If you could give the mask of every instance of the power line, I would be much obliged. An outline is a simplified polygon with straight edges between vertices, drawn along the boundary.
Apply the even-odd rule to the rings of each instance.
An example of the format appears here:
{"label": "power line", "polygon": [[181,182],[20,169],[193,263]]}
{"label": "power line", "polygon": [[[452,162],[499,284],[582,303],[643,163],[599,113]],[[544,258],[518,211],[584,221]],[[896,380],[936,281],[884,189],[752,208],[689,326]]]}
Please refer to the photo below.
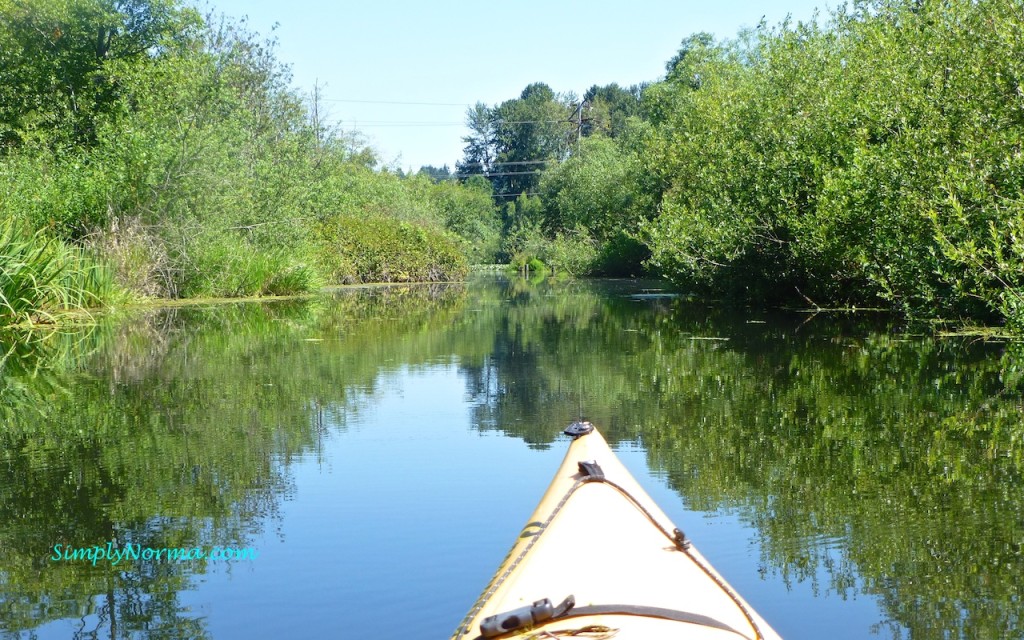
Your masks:
{"label": "power line", "polygon": [[375,122],[352,121],[353,128],[372,127],[442,127],[463,126],[463,123],[447,122],[381,122],[373,123]]}
{"label": "power line", "polygon": [[502,193],[493,194],[492,198],[511,199],[516,199],[522,195],[529,196],[536,196],[542,194],[539,192],[525,192],[523,193],[512,193],[500,194]]}
{"label": "power line", "polygon": [[[491,166],[502,165],[521,165],[544,164],[558,161],[547,159],[545,160],[512,161],[498,161],[490,163]],[[463,166],[484,166],[486,163],[478,162],[473,162],[467,163]]]}
{"label": "power line", "polygon": [[542,171],[522,171],[520,172],[498,172],[476,173],[461,173],[451,174],[457,178],[466,178],[476,176],[481,176],[486,178],[525,175],[540,175]]}
{"label": "power line", "polygon": [[[369,127],[406,127],[429,126],[468,126],[465,122],[443,121],[376,121],[370,120],[366,121],[351,119],[353,126],[358,127],[368,126]],[[565,120],[532,120],[528,121],[497,121],[495,125],[515,125],[538,124],[555,124],[569,122]]]}
{"label": "power line", "polygon": [[457,106],[468,107],[473,105],[466,103],[421,102],[409,101],[364,100],[362,99],[344,99],[322,98],[321,96],[320,101],[329,102],[349,103],[372,104],[408,105],[421,106]]}
{"label": "power line", "polygon": [[572,122],[568,120],[559,119],[555,120],[542,120],[520,121],[496,121],[495,124],[502,125],[537,124],[554,124]]}
{"label": "power line", "polygon": [[370,120],[353,119],[354,122],[357,121],[361,123],[393,125],[413,125],[464,124],[462,121],[437,121],[415,120]]}

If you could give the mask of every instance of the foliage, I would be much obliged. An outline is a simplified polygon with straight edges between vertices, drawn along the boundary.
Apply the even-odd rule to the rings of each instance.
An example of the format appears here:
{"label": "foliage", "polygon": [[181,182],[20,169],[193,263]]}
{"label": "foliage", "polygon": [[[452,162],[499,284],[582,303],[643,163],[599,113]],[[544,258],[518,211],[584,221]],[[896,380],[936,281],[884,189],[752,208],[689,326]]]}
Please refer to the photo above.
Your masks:
{"label": "foliage", "polygon": [[499,213],[494,204],[491,184],[482,177],[472,177],[463,184],[448,181],[439,183],[430,191],[430,199],[439,210],[439,214],[445,228],[460,237],[467,246],[464,252],[470,262],[476,264],[491,263],[496,259],[500,249],[500,235],[501,231]]}
{"label": "foliage", "polygon": [[641,113],[641,97],[645,86],[637,84],[626,89],[614,83],[604,86],[593,85],[583,96],[583,116],[580,134],[587,137],[597,134],[615,138],[624,134],[628,127],[629,118],[638,117]]}
{"label": "foliage", "polygon": [[262,249],[244,238],[234,234],[220,234],[213,237],[201,237],[183,247],[185,255],[178,256],[176,262],[189,266],[173,284],[175,294],[181,297],[249,297],[269,295],[293,295],[316,290],[320,284],[317,274],[313,267],[284,249]]}
{"label": "foliage", "polygon": [[542,231],[543,217],[543,203],[539,197],[532,197],[524,194],[512,201],[502,205],[502,236],[503,242],[502,251],[503,257],[510,257],[523,252],[535,258],[541,252],[546,241]]}
{"label": "foliage", "polygon": [[544,173],[539,190],[545,208],[543,225],[548,233],[558,237],[573,234],[587,238],[599,251],[601,256],[592,255],[588,263],[579,265],[576,273],[598,273],[616,275],[636,273],[647,254],[631,239],[639,232],[639,223],[649,215],[638,203],[646,202],[637,196],[636,187],[640,163],[636,154],[610,138],[597,135],[584,139],[576,153],[569,159]]}
{"label": "foliage", "polygon": [[102,255],[111,268],[118,286],[136,298],[169,297],[176,287],[177,270],[167,252],[167,246],[155,233],[153,229],[142,224],[139,218],[113,217],[106,228],[97,230],[86,239],[86,246],[98,255]]}
{"label": "foliage", "polygon": [[550,265],[555,273],[563,273],[574,276],[586,275],[593,272],[598,255],[597,243],[581,229],[574,232],[563,232],[556,234],[546,248],[542,256],[545,264]]}
{"label": "foliage", "polygon": [[494,119],[491,109],[485,103],[479,102],[466,110],[466,125],[471,133],[461,139],[465,144],[463,157],[456,165],[456,171],[459,176],[467,176],[484,175],[491,169],[493,162],[493,135]]}
{"label": "foliage", "polygon": [[532,196],[544,167],[552,165],[568,156],[572,133],[579,127],[573,127],[568,116],[575,110],[575,98],[570,95],[557,95],[546,83],[533,83],[525,88],[519,97],[491,107],[479,102],[467,111],[467,125],[472,133],[463,139],[466,143],[463,160],[457,163],[457,171],[462,178],[481,174],[491,181],[496,196],[508,201],[525,194]]}
{"label": "foliage", "polygon": [[[174,297],[267,295],[307,291],[323,282],[311,259],[321,223],[334,215],[347,215],[349,226],[365,212],[376,216],[368,225],[379,228],[382,216],[439,232],[446,227],[461,236],[457,246],[475,261],[492,261],[498,246],[494,204],[480,185],[434,184],[426,175],[405,180],[386,170],[374,170],[377,161],[357,136],[342,134],[325,125],[290,86],[290,71],[275,58],[274,45],[231,19],[200,15],[179,0],[43,0],[39,2],[0,0],[0,85],[0,219],[18,219],[55,242],[87,247],[113,268],[115,280],[137,295]],[[409,274],[452,273],[452,258],[443,251],[444,266],[403,265],[393,261],[421,256],[423,250],[415,233],[392,237],[414,245],[394,248],[389,269]],[[345,273],[362,281],[374,278],[370,273]]]}
{"label": "foliage", "polygon": [[[462,278],[466,261],[491,262],[497,250],[498,220],[491,196],[490,185],[485,181],[471,181],[465,185],[448,181],[436,183],[424,175],[402,177],[345,162],[333,170],[325,179],[313,202],[313,210],[317,212],[314,235],[320,264],[326,268],[327,277],[333,281],[373,282],[378,274],[386,274],[384,281],[405,281],[435,274],[443,280]],[[390,242],[410,242],[408,246],[400,244],[388,248]],[[422,261],[437,259],[438,264],[428,264]],[[401,264],[404,259],[413,260],[407,265]],[[355,261],[355,253],[364,257]],[[360,271],[372,265],[372,271]],[[343,245],[349,248],[337,253]]]}
{"label": "foliage", "polygon": [[446,164],[439,168],[429,165],[423,166],[418,170],[417,175],[425,175],[435,182],[442,182],[452,179],[452,174],[447,164]]}
{"label": "foliage", "polygon": [[30,232],[18,220],[0,220],[0,326],[23,323],[52,322],[57,314],[73,310],[96,307],[113,300],[117,294],[109,269],[91,259],[83,251],[68,246],[58,240],[47,237],[42,231]]}
{"label": "foliage", "polygon": [[1020,227],[1020,196],[1024,181],[1020,169],[1021,97],[1014,78],[1020,78],[1019,6],[1011,1],[924,3],[879,0],[836,11],[827,28],[814,23],[760,28],[731,42],[717,43],[700,34],[687,40],[664,82],[645,92],[645,105],[655,131],[647,158],[651,173],[663,175],[661,216],[645,226],[653,263],[680,282],[742,299],[775,301],[808,298],[834,304],[874,304],[881,300],[912,316],[958,316],[1013,318],[1021,293],[1022,246],[1013,231]]}
{"label": "foliage", "polygon": [[[620,275],[640,272],[647,252],[637,238],[640,221],[650,216],[652,198],[636,189],[643,181],[641,161],[640,126],[634,117],[640,113],[640,87],[624,89],[615,84],[592,87],[579,105],[569,96],[559,96],[542,82],[528,86],[519,97],[491,108],[477,103],[466,115],[471,132],[458,171],[467,182],[486,178],[492,183],[495,197],[503,200],[500,257],[522,267],[533,257],[560,271],[576,275],[605,274]],[[563,118],[576,107],[578,121]]]}
{"label": "foliage", "polygon": [[603,137],[594,137],[586,140],[574,156],[545,173],[540,187],[545,207],[544,225],[550,230],[559,230],[582,226],[602,241],[611,236],[622,224],[630,219],[630,207],[633,200],[628,177],[630,158],[620,150],[613,140]]}
{"label": "foliage", "polygon": [[323,224],[319,231],[321,248],[319,257],[322,267],[332,281],[349,283],[366,282],[448,281],[463,279],[468,271],[468,265],[454,238],[446,232],[380,215],[361,217],[339,214]]}
{"label": "foliage", "polygon": [[194,10],[182,7],[172,0],[3,0],[0,4],[0,14],[5,18],[0,24],[0,85],[5,89],[0,95],[0,154],[7,148],[40,143],[58,150],[95,141],[97,121],[119,107],[119,94],[124,88],[119,77],[110,73],[112,65],[142,62],[147,58],[186,44],[194,38],[200,21]]}
{"label": "foliage", "polygon": [[[1016,0],[921,2],[910,0],[865,0],[835,9],[826,22],[763,24],[722,42],[705,32],[684,37],[661,82],[641,87],[594,86],[578,101],[541,83],[529,85],[518,98],[490,107],[479,103],[466,114],[470,131],[459,175],[480,174],[490,179],[503,203],[504,254],[518,260],[545,255],[557,238],[587,237],[600,254],[586,273],[636,273],[644,265],[699,293],[740,302],[843,306],[888,306],[912,318],[956,318],[1021,326],[1024,277],[1022,136],[1024,105],[1020,5]],[[528,199],[541,197],[539,215]]]}

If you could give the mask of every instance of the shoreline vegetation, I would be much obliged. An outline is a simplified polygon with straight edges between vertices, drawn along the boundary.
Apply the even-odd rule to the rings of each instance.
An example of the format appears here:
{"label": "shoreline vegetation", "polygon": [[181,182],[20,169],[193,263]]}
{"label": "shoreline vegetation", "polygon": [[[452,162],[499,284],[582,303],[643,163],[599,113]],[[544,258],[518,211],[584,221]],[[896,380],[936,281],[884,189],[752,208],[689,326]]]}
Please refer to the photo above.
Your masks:
{"label": "shoreline vegetation", "polygon": [[578,97],[536,82],[500,105],[476,104],[468,110],[465,153],[454,169],[426,167],[411,175],[382,163],[357,134],[343,133],[320,118],[319,91],[305,97],[291,87],[289,70],[276,59],[273,44],[228,18],[200,13],[177,0],[0,0],[0,280],[0,326],[60,323],[69,314],[141,301],[296,295],[338,284],[463,280],[473,266],[502,263],[521,273],[620,276],[657,275],[700,297],[734,304],[832,309],[885,308],[914,321],[1020,336],[1024,331],[1024,25],[1018,0],[866,0],[849,3],[807,23],[762,24],[725,41],[704,33],[687,35],[659,81],[630,87],[594,86]]}
{"label": "shoreline vegetation", "polygon": [[471,261],[493,262],[498,232],[497,214],[487,180],[445,183],[383,166],[358,135],[345,134],[317,118],[323,107],[291,88],[289,70],[276,59],[273,46],[239,22],[212,15],[203,16],[179,0],[0,0],[0,245],[0,326],[58,323],[71,312],[157,299],[261,297],[312,293],[327,284],[458,280],[465,276]]}

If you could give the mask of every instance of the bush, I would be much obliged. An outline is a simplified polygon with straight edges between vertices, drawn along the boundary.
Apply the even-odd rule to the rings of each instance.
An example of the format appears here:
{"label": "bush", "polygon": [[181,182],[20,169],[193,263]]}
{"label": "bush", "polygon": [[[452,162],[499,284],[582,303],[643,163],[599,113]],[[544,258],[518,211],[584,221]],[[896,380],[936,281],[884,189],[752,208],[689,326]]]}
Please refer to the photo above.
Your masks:
{"label": "bush", "polygon": [[151,229],[144,226],[137,217],[114,218],[106,227],[92,233],[87,239],[88,246],[111,266],[116,284],[129,294],[139,297],[173,297],[174,269],[163,241]]}
{"label": "bush", "polygon": [[361,217],[343,214],[334,217],[321,224],[319,235],[318,261],[331,282],[348,283],[371,282],[439,282],[463,279],[468,272],[468,264],[464,255],[460,252],[458,240],[445,231],[380,215]]}
{"label": "bush", "polygon": [[490,183],[481,177],[475,177],[464,184],[444,182],[432,186],[431,197],[443,220],[445,228],[454,233],[464,240],[466,257],[474,264],[492,263],[500,252],[500,221],[497,209],[494,204]]}
{"label": "bush", "polygon": [[592,272],[607,276],[637,276],[644,272],[643,263],[649,259],[651,255],[650,251],[644,243],[624,231],[618,231],[598,248],[598,254],[592,262]]}
{"label": "bush", "polygon": [[681,284],[717,294],[763,303],[798,301],[804,296],[832,305],[874,305],[883,302],[911,317],[965,317],[1014,323],[1024,294],[1024,224],[1020,205],[1024,173],[1020,142],[1024,128],[1016,79],[1024,72],[1024,41],[1019,37],[1020,4],[1009,0],[922,2],[869,0],[836,9],[828,26],[809,23],[762,26],[732,42],[714,44],[708,39],[691,39],[665,81],[649,88],[644,98],[654,127],[641,158],[646,173],[660,180],[661,205],[656,219],[643,225],[653,265]]}
{"label": "bush", "polygon": [[556,273],[563,272],[573,276],[587,275],[593,271],[598,255],[597,243],[581,231],[576,233],[560,233],[547,245],[544,255],[545,261]]}

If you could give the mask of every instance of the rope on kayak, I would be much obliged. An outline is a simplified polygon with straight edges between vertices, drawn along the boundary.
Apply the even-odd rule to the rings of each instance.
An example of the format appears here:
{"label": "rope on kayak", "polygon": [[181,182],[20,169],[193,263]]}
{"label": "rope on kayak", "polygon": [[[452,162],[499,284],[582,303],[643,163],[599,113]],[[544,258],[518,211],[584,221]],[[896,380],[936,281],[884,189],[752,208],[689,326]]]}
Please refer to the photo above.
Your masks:
{"label": "rope on kayak", "polygon": [[619,629],[609,627],[601,625],[590,625],[577,629],[541,630],[537,633],[529,636],[524,640],[540,640],[545,638],[557,640],[567,637],[580,637],[589,638],[593,640],[609,640],[618,634]]}
{"label": "rope on kayak", "polygon": [[744,616],[754,632],[756,640],[764,640],[764,636],[750,612],[738,595],[708,566],[692,553],[690,543],[680,529],[676,528],[670,533],[662,525],[632,494],[620,485],[608,479],[602,474],[598,476],[587,475],[580,479],[570,490],[570,494],[583,484],[594,482],[605,484],[613,488],[630,501],[652,524],[697,566],[731,599]]}
{"label": "rope on kayak", "polygon": [[544,522],[539,524],[539,529],[504,571],[494,579],[489,587],[478,599],[461,623],[459,632],[453,640],[458,640],[465,637],[470,632],[469,623],[479,612],[496,591],[522,561],[538,540],[575,491],[592,477],[587,475],[578,479],[563,496]]}
{"label": "rope on kayak", "polygon": [[543,523],[531,523],[527,526],[539,526],[536,532],[501,574],[496,576],[488,588],[478,599],[461,623],[459,631],[453,640],[464,638],[470,632],[469,623],[480,611],[497,590],[519,565],[575,492],[585,484],[598,483],[608,485],[630,501],[652,524],[710,578],[735,603],[754,631],[756,640],[765,640],[763,635],[750,612],[736,593],[717,575],[691,552],[689,542],[682,531],[677,528],[670,533],[629,491],[606,477],[595,461],[578,462],[581,475],[565,493]]}

